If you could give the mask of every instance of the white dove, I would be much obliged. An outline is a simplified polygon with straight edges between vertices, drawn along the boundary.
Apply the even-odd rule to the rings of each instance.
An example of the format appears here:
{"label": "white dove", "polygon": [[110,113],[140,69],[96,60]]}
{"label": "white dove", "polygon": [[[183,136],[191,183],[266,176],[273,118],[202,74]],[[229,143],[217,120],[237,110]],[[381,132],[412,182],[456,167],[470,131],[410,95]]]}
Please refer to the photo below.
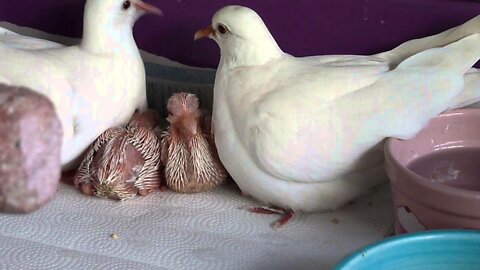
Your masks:
{"label": "white dove", "polygon": [[449,108],[467,105],[480,100],[480,75],[474,70],[464,78],[464,74],[479,60],[480,52],[480,16],[460,26],[435,36],[407,42],[391,51],[371,56],[323,56],[296,58],[282,51],[257,13],[247,7],[228,6],[217,11],[212,20],[212,25],[197,32],[194,40],[208,36],[217,42],[221,50],[221,59],[216,75],[214,90],[213,121],[215,141],[221,161],[243,192],[274,208],[253,208],[253,212],[280,212],[284,216],[275,224],[276,228],[287,222],[297,211],[308,212],[336,209],[385,180],[383,160],[383,142],[386,137],[411,138],[434,116]]}
{"label": "white dove", "polygon": [[147,108],[145,74],[144,66],[132,34],[132,28],[137,19],[146,12],[161,14],[159,9],[140,0],[87,0],[84,13],[84,28],[81,43],[76,46],[53,48],[47,42],[42,49],[32,49],[29,42],[12,42],[13,36],[4,43],[0,42],[0,82],[30,88],[50,98],[62,123],[64,136],[62,144],[61,161],[64,171],[78,164],[81,153],[104,131],[113,126],[125,125],[136,110],[143,110]]}

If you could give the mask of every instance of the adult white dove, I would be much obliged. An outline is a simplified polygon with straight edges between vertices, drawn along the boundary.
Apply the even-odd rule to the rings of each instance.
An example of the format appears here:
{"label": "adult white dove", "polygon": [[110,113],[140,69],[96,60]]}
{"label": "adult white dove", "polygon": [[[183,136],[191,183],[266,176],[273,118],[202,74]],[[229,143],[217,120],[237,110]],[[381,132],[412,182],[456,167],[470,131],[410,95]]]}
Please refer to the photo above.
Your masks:
{"label": "adult white dove", "polygon": [[132,28],[137,19],[146,12],[161,14],[159,9],[140,0],[87,0],[84,12],[84,26],[82,39],[79,45],[66,47],[54,48],[32,49],[19,43],[10,42],[0,43],[0,82],[27,87],[43,94],[51,99],[61,120],[64,133],[61,158],[63,169],[68,169],[77,164],[82,153],[102,132],[111,127],[126,124],[136,109],[144,110],[147,106],[146,99],[145,73],[144,66],[132,34]]}
{"label": "adult white dove", "polygon": [[[216,12],[210,26],[197,32],[194,38],[210,37],[217,42],[221,50],[221,59],[216,75],[214,90],[213,121],[215,141],[221,161],[243,192],[268,205],[281,208],[283,217],[274,225],[279,227],[290,219],[296,211],[311,212],[338,208],[386,179],[383,166],[383,142],[386,137],[409,138],[415,135],[430,119],[448,108],[467,105],[478,101],[480,96],[480,76],[474,71],[466,78],[469,88],[465,89],[465,74],[480,56],[480,15],[463,25],[435,36],[407,42],[391,51],[371,56],[322,56],[297,58],[282,52],[260,17],[251,9],[239,6],[227,6]],[[277,208],[253,208],[253,212],[278,212]]]}

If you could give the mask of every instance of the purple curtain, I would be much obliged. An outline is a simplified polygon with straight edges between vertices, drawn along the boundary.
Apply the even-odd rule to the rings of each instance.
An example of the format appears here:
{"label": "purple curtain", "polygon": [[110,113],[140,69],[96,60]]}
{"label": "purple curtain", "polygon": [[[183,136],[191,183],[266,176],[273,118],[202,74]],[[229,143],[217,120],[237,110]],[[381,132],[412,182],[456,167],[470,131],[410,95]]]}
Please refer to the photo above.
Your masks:
{"label": "purple curtain", "polygon": [[[213,13],[220,7],[230,4],[241,4],[255,9],[262,17],[283,50],[297,56],[328,54],[370,54],[389,49],[406,40],[432,34],[460,24],[473,17],[480,14],[480,2],[475,0],[312,0],[198,0],[145,0],[163,9],[165,17],[148,16],[141,19],[135,27],[135,36],[139,47],[149,52],[164,56],[183,63],[197,66],[216,67],[219,57],[219,50],[214,42],[205,40],[193,42],[193,35],[196,30],[209,24]],[[0,20],[35,28],[52,33],[76,37],[81,37],[84,0],[0,0]]]}

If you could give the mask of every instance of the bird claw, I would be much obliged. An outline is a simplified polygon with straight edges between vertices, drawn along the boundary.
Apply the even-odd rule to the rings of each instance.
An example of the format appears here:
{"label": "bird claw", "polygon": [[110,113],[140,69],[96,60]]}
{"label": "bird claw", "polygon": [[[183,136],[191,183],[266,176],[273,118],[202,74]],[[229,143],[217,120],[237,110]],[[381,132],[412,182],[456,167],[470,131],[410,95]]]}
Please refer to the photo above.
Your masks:
{"label": "bird claw", "polygon": [[272,226],[274,230],[278,230],[279,229],[289,222],[295,215],[294,211],[292,210],[286,210],[281,208],[273,207],[253,207],[246,209],[250,212],[260,214],[268,214],[266,215],[276,214],[281,216],[279,220],[275,222]]}
{"label": "bird claw", "polygon": [[268,215],[272,214],[276,214],[283,215],[285,212],[285,210],[277,208],[269,207],[254,207],[246,209],[250,212],[260,214],[268,214]]}
{"label": "bird claw", "polygon": [[279,220],[272,225],[273,229],[276,230],[280,229],[281,228],[292,219],[295,215],[295,213],[291,210],[285,210],[283,214]]}

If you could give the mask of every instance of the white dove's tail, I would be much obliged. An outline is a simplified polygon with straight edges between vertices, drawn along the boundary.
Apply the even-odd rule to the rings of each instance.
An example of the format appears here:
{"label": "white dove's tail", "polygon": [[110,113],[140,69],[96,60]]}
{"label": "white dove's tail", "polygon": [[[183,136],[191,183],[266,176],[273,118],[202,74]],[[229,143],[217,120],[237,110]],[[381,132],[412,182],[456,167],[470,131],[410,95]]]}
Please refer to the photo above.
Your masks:
{"label": "white dove's tail", "polygon": [[464,91],[459,95],[453,99],[452,104],[448,109],[448,110],[466,107],[480,108],[480,70],[479,70],[473,68],[464,75],[465,85]]}
{"label": "white dove's tail", "polygon": [[480,58],[480,34],[474,34],[441,48],[436,48],[430,49],[412,56],[408,58],[397,66],[397,69],[407,69],[413,67],[437,67],[443,70],[452,72],[456,74],[464,76],[465,85],[464,90],[452,100],[448,109],[460,108],[480,101],[480,72],[471,68]]}
{"label": "white dove's tail", "polygon": [[392,68],[394,68],[409,57],[418,53],[432,48],[443,47],[466,37],[480,32],[480,15],[459,26],[450,29],[435,35],[423,38],[410,40],[389,51],[374,55],[377,57],[388,60]]}
{"label": "white dove's tail", "polygon": [[473,34],[441,48],[433,48],[414,55],[401,62],[397,67],[397,69],[401,69],[413,67],[438,67],[443,69],[461,74],[466,73],[480,58],[480,34]]}

